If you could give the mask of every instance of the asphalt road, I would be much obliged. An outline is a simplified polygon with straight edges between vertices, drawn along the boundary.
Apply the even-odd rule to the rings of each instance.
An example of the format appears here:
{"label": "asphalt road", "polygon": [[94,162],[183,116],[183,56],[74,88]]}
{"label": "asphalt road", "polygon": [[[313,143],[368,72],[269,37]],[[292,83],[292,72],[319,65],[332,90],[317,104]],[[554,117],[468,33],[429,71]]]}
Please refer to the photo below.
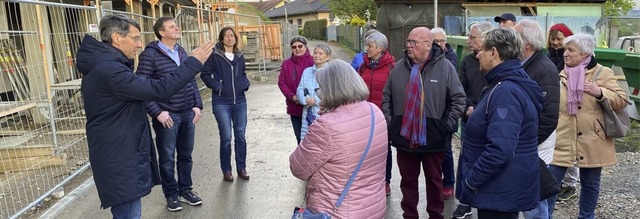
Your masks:
{"label": "asphalt road", "polygon": [[[247,169],[252,178],[248,181],[236,179],[233,183],[223,181],[219,161],[218,148],[219,142],[217,126],[211,110],[210,102],[205,105],[202,118],[196,128],[196,145],[193,155],[194,165],[192,174],[195,190],[203,200],[202,206],[189,206],[183,203],[183,210],[178,212],[169,212],[160,186],[154,187],[152,193],[142,199],[142,217],[155,219],[172,218],[290,218],[294,207],[301,204],[303,197],[305,184],[290,173],[288,158],[296,145],[289,118],[285,111],[284,99],[273,78],[278,77],[276,73],[267,76],[267,82],[254,82],[248,93],[248,125],[246,134],[248,147],[247,162]],[[89,183],[87,190],[74,198],[66,197],[68,205],[56,204],[49,209],[57,212],[53,218],[89,218],[94,219],[111,218],[110,210],[100,210],[100,204],[95,187]],[[394,163],[392,183],[392,194],[387,199],[387,219],[403,218],[400,203],[402,197],[399,188],[399,174]],[[419,207],[422,218],[427,218],[424,178],[421,178],[420,201]],[[334,44],[330,44],[333,50],[333,59],[351,60],[350,54]],[[446,200],[445,218],[451,218],[451,214],[455,207],[455,200]],[[313,48],[319,41],[311,41],[309,47]],[[459,141],[455,139],[454,148],[459,148]],[[468,219],[475,218],[469,215]],[[232,162],[234,170],[236,165]]]}

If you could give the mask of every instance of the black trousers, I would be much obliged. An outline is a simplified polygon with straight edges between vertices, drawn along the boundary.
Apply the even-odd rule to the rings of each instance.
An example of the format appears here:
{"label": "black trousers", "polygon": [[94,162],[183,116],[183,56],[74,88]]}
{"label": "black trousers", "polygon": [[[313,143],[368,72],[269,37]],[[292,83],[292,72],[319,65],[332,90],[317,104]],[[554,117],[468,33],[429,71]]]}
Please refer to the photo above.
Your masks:
{"label": "black trousers", "polygon": [[477,209],[478,215],[478,219],[518,219],[518,216],[519,212],[501,212],[484,209]]}

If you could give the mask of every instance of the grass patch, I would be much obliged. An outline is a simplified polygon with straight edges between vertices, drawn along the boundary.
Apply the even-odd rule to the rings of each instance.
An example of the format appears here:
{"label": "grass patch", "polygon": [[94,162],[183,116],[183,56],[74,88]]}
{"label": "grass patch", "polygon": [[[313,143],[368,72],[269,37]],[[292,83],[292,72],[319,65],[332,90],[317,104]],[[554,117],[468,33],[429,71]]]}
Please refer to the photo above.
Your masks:
{"label": "grass patch", "polygon": [[640,121],[632,120],[631,126],[632,128],[629,132],[626,137],[622,138],[619,138],[614,141],[617,153],[618,152],[639,152],[640,150]]}

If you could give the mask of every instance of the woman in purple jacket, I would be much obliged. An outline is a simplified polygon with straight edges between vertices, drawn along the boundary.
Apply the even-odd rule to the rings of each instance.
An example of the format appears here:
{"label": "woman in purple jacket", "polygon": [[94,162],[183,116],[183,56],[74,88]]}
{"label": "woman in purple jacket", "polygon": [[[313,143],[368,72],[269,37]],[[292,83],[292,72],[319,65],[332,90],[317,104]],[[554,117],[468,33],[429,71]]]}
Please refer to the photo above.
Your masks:
{"label": "woman in purple jacket", "polygon": [[307,39],[302,36],[294,36],[290,42],[292,53],[291,57],[282,63],[278,84],[281,91],[286,98],[287,112],[291,117],[292,124],[298,145],[300,143],[300,139],[302,122],[302,115],[303,107],[300,103],[296,94],[296,91],[301,79],[303,71],[307,68],[314,65],[314,61],[307,47]]}

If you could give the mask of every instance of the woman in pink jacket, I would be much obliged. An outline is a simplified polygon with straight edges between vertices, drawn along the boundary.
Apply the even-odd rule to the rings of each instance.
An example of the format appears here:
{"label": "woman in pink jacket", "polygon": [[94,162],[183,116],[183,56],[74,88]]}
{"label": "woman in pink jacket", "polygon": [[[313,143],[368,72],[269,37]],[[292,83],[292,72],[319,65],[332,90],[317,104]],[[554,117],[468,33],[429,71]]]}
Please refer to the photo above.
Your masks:
{"label": "woman in pink jacket", "polygon": [[335,204],[343,190],[366,148],[371,128],[371,109],[373,109],[375,121],[375,127],[369,151],[362,165],[341,206],[332,214],[332,218],[384,218],[386,210],[385,177],[385,167],[388,143],[386,122],[382,113],[375,105],[366,101],[369,94],[367,87],[362,79],[352,68],[348,63],[340,60],[334,60],[317,73],[317,79],[319,86],[316,90],[320,98],[321,116],[309,127],[308,132],[302,142],[290,156],[290,167],[294,176],[308,182],[306,190],[306,208],[312,212],[325,212],[331,214]]}

